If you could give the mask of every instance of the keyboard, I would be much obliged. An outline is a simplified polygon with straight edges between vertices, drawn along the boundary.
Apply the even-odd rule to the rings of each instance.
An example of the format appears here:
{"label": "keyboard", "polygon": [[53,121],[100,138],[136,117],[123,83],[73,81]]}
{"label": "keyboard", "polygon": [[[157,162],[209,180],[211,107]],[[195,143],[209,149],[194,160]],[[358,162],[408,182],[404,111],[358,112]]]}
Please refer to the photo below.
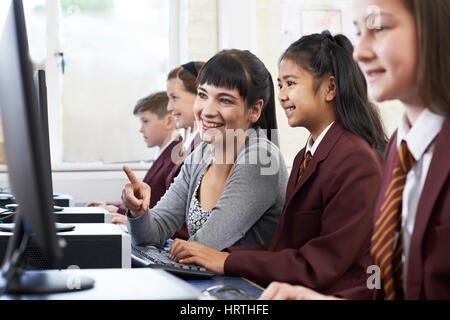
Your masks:
{"label": "keyboard", "polygon": [[157,248],[153,246],[132,246],[132,267],[146,267],[162,269],[174,275],[184,279],[207,279],[212,278],[215,274],[198,265],[188,264],[181,264],[169,259],[167,250]]}

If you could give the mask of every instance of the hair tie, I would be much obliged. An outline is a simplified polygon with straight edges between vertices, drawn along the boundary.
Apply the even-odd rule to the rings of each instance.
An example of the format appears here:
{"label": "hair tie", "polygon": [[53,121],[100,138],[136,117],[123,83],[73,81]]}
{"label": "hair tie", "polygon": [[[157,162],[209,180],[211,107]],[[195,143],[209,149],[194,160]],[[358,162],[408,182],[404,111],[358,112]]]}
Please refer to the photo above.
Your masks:
{"label": "hair tie", "polygon": [[323,31],[321,34],[323,38],[322,37],[322,41],[327,39],[331,42],[335,44],[336,44],[336,40],[334,36],[333,37],[329,31]]}
{"label": "hair tie", "polygon": [[197,78],[198,74],[198,72],[195,66],[195,62],[193,61],[190,62],[182,65],[180,66],[182,67],[188,71],[190,73],[196,78]]}

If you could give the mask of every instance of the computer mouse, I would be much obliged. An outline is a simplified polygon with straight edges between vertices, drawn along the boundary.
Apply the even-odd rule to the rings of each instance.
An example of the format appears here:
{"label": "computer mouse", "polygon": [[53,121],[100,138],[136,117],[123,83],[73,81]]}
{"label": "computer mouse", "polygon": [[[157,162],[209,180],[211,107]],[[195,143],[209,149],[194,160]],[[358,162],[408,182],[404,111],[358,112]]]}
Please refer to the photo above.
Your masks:
{"label": "computer mouse", "polygon": [[220,300],[253,300],[257,299],[257,297],[246,293],[245,291],[233,285],[220,284],[211,287],[205,290],[204,289],[204,294],[214,297]]}

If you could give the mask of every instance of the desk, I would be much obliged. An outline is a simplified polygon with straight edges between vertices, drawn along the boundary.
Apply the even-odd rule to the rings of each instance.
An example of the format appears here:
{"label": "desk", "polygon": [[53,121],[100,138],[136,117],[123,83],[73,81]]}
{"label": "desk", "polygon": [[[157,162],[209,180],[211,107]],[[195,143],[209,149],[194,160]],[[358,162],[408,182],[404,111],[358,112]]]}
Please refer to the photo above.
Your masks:
{"label": "desk", "polygon": [[201,292],[194,287],[190,286],[184,281],[173,276],[164,271],[147,268],[142,268],[138,269],[92,269],[70,270],[51,270],[45,271],[50,274],[55,273],[69,273],[75,276],[80,275],[91,277],[95,280],[94,288],[86,290],[42,295],[6,295],[0,296],[0,299],[9,300],[196,300],[201,296]]}
{"label": "desk", "polygon": [[74,275],[81,275],[91,277],[95,280],[94,288],[86,290],[42,295],[6,295],[0,296],[0,299],[7,300],[194,300],[208,297],[202,297],[202,291],[212,286],[222,284],[232,285],[241,288],[249,294],[257,296],[261,294],[262,290],[249,282],[239,277],[217,276],[207,280],[182,280],[160,269],[142,268],[136,269],[92,269],[70,270],[47,270],[48,274],[57,273],[70,273]]}

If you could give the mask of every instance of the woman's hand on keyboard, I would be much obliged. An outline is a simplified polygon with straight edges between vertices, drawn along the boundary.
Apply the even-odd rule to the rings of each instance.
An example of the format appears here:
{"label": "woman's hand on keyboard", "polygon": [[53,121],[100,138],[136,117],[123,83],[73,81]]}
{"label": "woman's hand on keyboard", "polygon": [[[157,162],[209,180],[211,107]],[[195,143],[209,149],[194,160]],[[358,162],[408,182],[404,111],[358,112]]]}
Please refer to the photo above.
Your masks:
{"label": "woman's hand on keyboard", "polygon": [[126,184],[122,192],[122,200],[125,205],[129,210],[130,214],[135,218],[140,217],[148,209],[150,201],[151,194],[151,190],[149,185],[143,182],[139,181],[133,172],[130,168],[124,165],[123,168],[130,182],[131,183]]}
{"label": "woman's hand on keyboard", "polygon": [[201,266],[217,274],[224,274],[224,265],[225,261],[229,254],[230,253],[217,251],[209,248],[197,242],[190,242],[179,239],[175,239],[169,251],[169,258],[177,262],[185,264],[196,264]]}

